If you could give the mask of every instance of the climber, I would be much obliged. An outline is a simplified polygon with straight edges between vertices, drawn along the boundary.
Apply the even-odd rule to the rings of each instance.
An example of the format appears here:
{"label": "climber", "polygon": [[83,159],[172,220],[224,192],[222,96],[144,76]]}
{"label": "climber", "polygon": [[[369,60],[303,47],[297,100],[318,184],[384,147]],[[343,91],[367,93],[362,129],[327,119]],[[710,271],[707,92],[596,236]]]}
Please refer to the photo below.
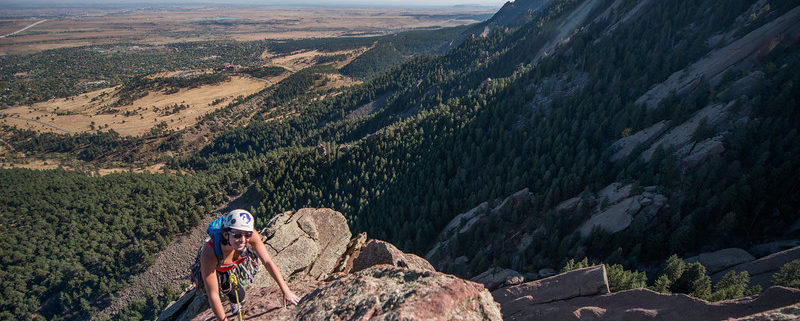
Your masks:
{"label": "climber", "polygon": [[283,305],[285,306],[287,302],[296,305],[300,299],[288,287],[276,265],[272,260],[259,234],[254,228],[254,217],[247,211],[239,209],[229,212],[222,220],[218,243],[214,240],[213,236],[204,243],[200,251],[198,274],[199,280],[207,295],[209,304],[217,320],[228,321],[220,297],[220,293],[226,294],[230,300],[233,314],[238,314],[245,298],[244,283],[251,281],[258,267],[257,258],[261,261],[266,269],[279,286],[283,294]]}

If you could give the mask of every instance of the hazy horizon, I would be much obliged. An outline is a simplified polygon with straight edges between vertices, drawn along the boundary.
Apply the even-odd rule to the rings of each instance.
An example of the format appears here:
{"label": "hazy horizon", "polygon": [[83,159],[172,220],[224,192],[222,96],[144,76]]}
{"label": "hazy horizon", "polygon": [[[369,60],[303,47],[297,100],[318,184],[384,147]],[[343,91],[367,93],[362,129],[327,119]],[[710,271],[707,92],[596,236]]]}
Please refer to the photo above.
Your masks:
{"label": "hazy horizon", "polygon": [[186,0],[169,0],[165,1],[151,0],[116,0],[112,1],[90,0],[69,1],[65,0],[12,0],[0,2],[0,8],[36,8],[45,6],[68,7],[122,7],[142,5],[150,6],[195,5],[211,6],[215,5],[228,6],[264,6],[287,7],[383,7],[391,8],[396,7],[412,8],[451,7],[471,6],[500,8],[507,0],[409,0],[404,1],[394,0],[349,0],[332,3],[328,1],[312,0],[300,0],[296,1],[274,0],[257,1],[251,0],[198,1]]}

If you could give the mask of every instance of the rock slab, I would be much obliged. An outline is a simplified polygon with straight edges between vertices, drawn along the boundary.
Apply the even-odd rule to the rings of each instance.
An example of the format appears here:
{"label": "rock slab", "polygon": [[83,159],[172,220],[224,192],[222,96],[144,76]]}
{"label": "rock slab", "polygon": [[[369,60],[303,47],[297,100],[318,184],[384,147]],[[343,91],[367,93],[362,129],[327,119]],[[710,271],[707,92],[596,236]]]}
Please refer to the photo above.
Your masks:
{"label": "rock slab", "polygon": [[[345,218],[341,213],[328,209],[303,208],[295,212],[285,212],[272,218],[262,233],[270,255],[279,268],[285,279],[292,280],[313,279],[318,280],[327,277],[334,269],[338,259],[342,256],[350,239],[351,234]],[[260,287],[270,286],[274,283],[268,272],[262,267],[253,285]]]}
{"label": "rock slab", "polygon": [[482,285],[445,274],[431,271],[410,270],[387,265],[378,265],[353,274],[342,275],[329,283],[305,296],[298,306],[294,319],[301,320],[502,320],[499,307],[490,294]]}
{"label": "rock slab", "polygon": [[738,272],[747,271],[751,280],[751,285],[761,285],[764,289],[772,285],[772,275],[776,272],[785,264],[800,258],[800,247],[795,247],[790,249],[775,253],[759,259],[733,266],[711,275],[712,280],[716,282],[721,279],[724,274],[732,270]]}
{"label": "rock slab", "polygon": [[726,268],[748,262],[755,260],[755,257],[743,249],[737,248],[728,248],[713,252],[703,253],[695,257],[687,258],[686,263],[699,262],[705,266],[708,272],[712,274],[723,270]]}
{"label": "rock slab", "polygon": [[502,306],[503,316],[516,315],[519,311],[524,311],[527,306],[536,305],[584,296],[590,296],[609,293],[608,279],[604,264],[571,271],[550,277],[505,288],[492,292],[493,297]]}

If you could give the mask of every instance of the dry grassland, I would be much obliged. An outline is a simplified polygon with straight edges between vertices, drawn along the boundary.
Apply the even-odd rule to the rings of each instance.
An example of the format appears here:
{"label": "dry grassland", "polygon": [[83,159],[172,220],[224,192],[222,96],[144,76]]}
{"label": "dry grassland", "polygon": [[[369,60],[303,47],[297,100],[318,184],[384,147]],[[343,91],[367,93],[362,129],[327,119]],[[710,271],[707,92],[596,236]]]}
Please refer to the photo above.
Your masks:
{"label": "dry grassland", "polygon": [[[140,167],[125,167],[103,168],[92,169],[85,166],[79,167],[72,166],[71,164],[66,164],[57,159],[25,159],[18,162],[6,162],[0,163],[0,168],[6,169],[23,168],[37,170],[51,170],[60,168],[67,170],[79,170],[91,175],[102,176],[117,173],[133,172],[134,173],[165,173],[165,164],[161,163]],[[172,170],[166,170],[171,173],[175,172]]]}
{"label": "dry grassland", "polygon": [[[198,117],[225,106],[239,96],[247,96],[268,87],[268,83],[258,79],[234,76],[230,81],[215,85],[209,85],[191,89],[182,89],[177,93],[168,95],[161,92],[152,92],[146,96],[137,100],[132,105],[117,107],[118,111],[112,114],[98,114],[103,106],[115,101],[114,94],[117,88],[108,88],[64,99],[56,99],[30,105],[9,108],[2,111],[7,116],[0,118],[0,123],[45,132],[76,133],[100,129],[105,131],[112,129],[122,135],[131,136],[142,135],[161,122],[166,122],[167,129],[178,130],[195,125]],[[156,108],[162,111],[175,104],[189,105],[190,107],[172,115],[163,116],[163,112],[156,112]],[[222,103],[213,106],[209,103],[217,99],[225,99]],[[105,93],[105,97],[91,101]]]}
{"label": "dry grassland", "polygon": [[344,54],[349,57],[345,60],[334,64],[335,68],[340,68],[349,63],[357,57],[371,48],[372,47],[367,47],[354,50],[348,50],[332,52],[321,52],[316,50],[295,52],[289,55],[278,55],[265,51],[260,57],[269,63],[266,64],[271,65],[280,66],[292,71],[297,71],[317,64],[314,58],[317,56],[331,56]]}
{"label": "dry grassland", "polygon": [[[387,9],[305,8],[301,9],[281,8],[217,8],[194,6],[166,9],[117,9],[113,10],[79,9],[60,9],[40,10],[40,16],[54,16],[47,21],[14,36],[0,39],[0,54],[14,54],[29,53],[51,48],[129,42],[152,44],[205,40],[233,39],[238,40],[285,39],[298,38],[381,35],[411,29],[455,26],[479,22],[473,15],[489,14],[490,10],[462,9]],[[9,33],[20,29],[36,20],[22,17],[20,10],[2,9],[0,15],[0,26]]]}

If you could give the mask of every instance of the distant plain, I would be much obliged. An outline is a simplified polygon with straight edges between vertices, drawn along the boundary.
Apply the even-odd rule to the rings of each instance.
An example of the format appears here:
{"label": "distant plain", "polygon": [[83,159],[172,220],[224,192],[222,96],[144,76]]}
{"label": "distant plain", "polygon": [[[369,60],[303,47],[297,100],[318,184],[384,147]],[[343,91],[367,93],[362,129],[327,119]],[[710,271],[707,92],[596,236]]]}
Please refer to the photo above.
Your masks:
{"label": "distant plain", "polygon": [[421,9],[329,8],[319,8],[231,7],[184,6],[159,8],[73,9],[64,8],[25,10],[17,9],[0,9],[0,35],[7,35],[39,21],[47,20],[29,29],[12,36],[0,39],[0,55],[29,53],[56,48],[119,43],[161,44],[177,42],[215,40],[241,40],[317,38],[347,36],[374,36],[409,30],[448,27],[469,24],[484,20],[491,15],[492,10],[463,8],[451,9]]}

